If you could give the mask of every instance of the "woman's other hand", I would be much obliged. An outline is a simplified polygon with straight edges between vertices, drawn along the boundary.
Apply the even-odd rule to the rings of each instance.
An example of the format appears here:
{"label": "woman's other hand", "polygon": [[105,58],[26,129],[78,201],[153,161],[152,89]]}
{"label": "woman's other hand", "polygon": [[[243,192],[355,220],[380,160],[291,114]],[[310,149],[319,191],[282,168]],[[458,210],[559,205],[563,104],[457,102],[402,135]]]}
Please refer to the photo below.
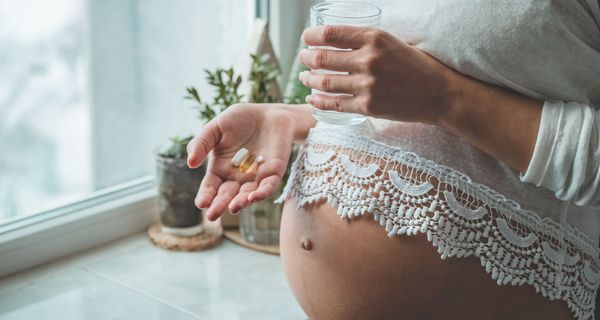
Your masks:
{"label": "woman's other hand", "polygon": [[350,75],[326,75],[307,71],[301,74],[300,78],[306,86],[326,92],[335,93],[345,93],[350,95],[329,96],[320,94],[313,94],[307,97],[307,102],[320,109],[356,113],[395,120],[434,123],[449,107],[455,91],[452,85],[458,74],[427,54],[403,42],[389,33],[378,29],[337,25],[329,25],[310,28],[303,33],[303,41],[309,46],[328,46],[354,49],[350,51],[336,51],[320,49],[304,49],[300,54],[300,61],[309,68],[348,72]]}
{"label": "woman's other hand", "polygon": [[427,54],[387,33],[377,29],[346,26],[322,26],[307,29],[302,36],[308,46],[329,46],[354,49],[350,51],[302,50],[299,60],[310,68],[349,72],[349,75],[321,75],[310,72],[302,74],[301,78],[306,86],[327,92],[351,94],[344,96],[310,95],[307,102],[321,109],[358,113],[392,120],[421,122],[436,125],[464,139],[518,171],[525,172],[532,156],[540,123],[543,102],[530,98],[508,89],[492,85],[458,73]]}
{"label": "woman's other hand", "polygon": [[[295,120],[293,114],[286,108],[271,104],[238,104],[230,107],[224,112],[204,126],[201,131],[188,145],[188,167],[193,168],[199,167],[210,153],[207,172],[202,182],[195,200],[197,208],[207,208],[206,215],[210,221],[216,220],[227,208],[232,212],[237,212],[255,202],[263,200],[274,194],[278,187],[286,170],[294,137]],[[264,156],[265,161],[253,170],[242,172],[231,164],[231,159],[242,146],[250,151]]]}

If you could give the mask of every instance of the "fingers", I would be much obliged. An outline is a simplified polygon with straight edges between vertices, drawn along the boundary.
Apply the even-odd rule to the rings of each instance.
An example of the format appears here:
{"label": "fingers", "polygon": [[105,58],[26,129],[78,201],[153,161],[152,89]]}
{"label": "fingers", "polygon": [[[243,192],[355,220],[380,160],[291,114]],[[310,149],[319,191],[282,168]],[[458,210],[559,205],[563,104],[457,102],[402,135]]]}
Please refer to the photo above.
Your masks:
{"label": "fingers", "polygon": [[240,187],[238,182],[234,181],[225,181],[219,188],[217,196],[213,200],[210,206],[206,211],[206,216],[209,221],[213,221],[220,217],[236,194],[237,194]]}
{"label": "fingers", "polygon": [[258,202],[270,197],[274,194],[281,181],[287,167],[287,163],[288,159],[287,158],[283,160],[279,159],[272,159],[262,164],[257,173],[257,178],[259,182],[258,186],[255,191],[248,193],[248,201],[251,203]]}
{"label": "fingers", "polygon": [[246,182],[240,187],[239,192],[234,198],[229,205],[229,211],[235,214],[240,210],[247,207],[250,203],[248,199],[249,194],[257,189],[258,183],[256,182]]}
{"label": "fingers", "polygon": [[261,181],[257,189],[248,195],[248,201],[252,203],[256,202],[261,201],[273,195],[281,180],[281,177],[276,175],[271,175],[261,180]]}
{"label": "fingers", "polygon": [[199,190],[195,199],[195,206],[201,209],[208,207],[217,193],[217,191],[222,182],[221,178],[220,178],[211,171],[208,171],[202,181]]}
{"label": "fingers", "polygon": [[306,97],[306,102],[315,107],[322,110],[327,110],[341,112],[358,113],[362,113],[357,104],[357,100],[355,97],[347,95],[331,95],[312,94]]}
{"label": "fingers", "polygon": [[360,66],[357,66],[357,57],[355,52],[347,51],[340,51],[320,49],[302,49],[299,55],[299,61],[304,65],[312,69],[321,69],[337,71],[357,71]]}
{"label": "fingers", "polygon": [[356,91],[354,87],[355,79],[354,81],[355,76],[351,75],[340,75],[320,74],[307,71],[299,73],[299,77],[305,86],[313,89],[317,89],[324,92],[337,93],[343,93],[352,94]]}
{"label": "fingers", "polygon": [[201,165],[204,160],[208,154],[217,144],[221,138],[221,134],[218,127],[215,123],[211,121],[204,126],[199,134],[198,134],[188,143],[187,148],[188,155],[187,162],[189,167],[193,169]]}
{"label": "fingers", "polygon": [[312,27],[305,30],[302,35],[302,39],[307,46],[330,46],[338,48],[358,49],[363,46],[366,41],[367,35],[370,29],[368,28],[344,25],[325,25],[323,26]]}

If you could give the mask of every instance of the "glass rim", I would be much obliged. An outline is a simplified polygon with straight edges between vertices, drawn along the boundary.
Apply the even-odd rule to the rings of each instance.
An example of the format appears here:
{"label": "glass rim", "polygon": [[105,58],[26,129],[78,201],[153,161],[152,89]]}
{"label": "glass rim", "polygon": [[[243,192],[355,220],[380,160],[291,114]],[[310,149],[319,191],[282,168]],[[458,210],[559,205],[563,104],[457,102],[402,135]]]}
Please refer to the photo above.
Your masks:
{"label": "glass rim", "polygon": [[[379,7],[369,3],[353,1],[326,1],[313,5],[310,10],[314,13],[323,16],[336,18],[353,19],[364,19],[373,18],[381,15],[382,11]],[[375,9],[376,13],[370,15],[358,16],[342,16],[334,14],[329,14],[316,11],[319,9],[326,6],[333,4],[352,4],[363,5]]]}

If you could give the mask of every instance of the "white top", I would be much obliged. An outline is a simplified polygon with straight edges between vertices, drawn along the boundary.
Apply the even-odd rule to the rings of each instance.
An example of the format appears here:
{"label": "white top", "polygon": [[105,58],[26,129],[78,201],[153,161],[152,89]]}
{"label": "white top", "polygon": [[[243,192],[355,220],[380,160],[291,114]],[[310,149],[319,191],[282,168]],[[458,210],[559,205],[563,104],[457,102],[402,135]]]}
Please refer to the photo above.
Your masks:
{"label": "white top", "polygon": [[336,208],[340,217],[350,217],[368,212],[385,227],[388,235],[425,233],[443,257],[475,255],[498,284],[529,284],[547,298],[565,300],[578,319],[592,319],[596,292],[600,281],[600,111],[600,6],[598,0],[508,0],[504,1],[430,0],[380,0],[371,2],[379,6],[383,11],[381,28],[426,52],[457,71],[486,82],[510,88],[525,95],[545,101],[540,130],[532,160],[527,171],[522,175],[464,141],[433,126],[369,118],[362,126],[334,127],[320,122],[310,133],[303,150],[295,164],[285,194],[296,198],[299,205],[326,200]]}

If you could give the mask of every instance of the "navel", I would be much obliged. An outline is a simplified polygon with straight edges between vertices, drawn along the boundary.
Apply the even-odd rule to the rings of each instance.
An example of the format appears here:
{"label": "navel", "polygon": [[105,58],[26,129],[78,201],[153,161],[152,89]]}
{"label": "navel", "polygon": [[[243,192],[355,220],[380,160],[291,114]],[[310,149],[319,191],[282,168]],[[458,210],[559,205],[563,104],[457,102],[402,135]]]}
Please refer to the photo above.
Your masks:
{"label": "navel", "polygon": [[303,249],[308,251],[312,249],[313,245],[312,241],[307,237],[306,236],[302,236],[300,239],[300,245]]}

